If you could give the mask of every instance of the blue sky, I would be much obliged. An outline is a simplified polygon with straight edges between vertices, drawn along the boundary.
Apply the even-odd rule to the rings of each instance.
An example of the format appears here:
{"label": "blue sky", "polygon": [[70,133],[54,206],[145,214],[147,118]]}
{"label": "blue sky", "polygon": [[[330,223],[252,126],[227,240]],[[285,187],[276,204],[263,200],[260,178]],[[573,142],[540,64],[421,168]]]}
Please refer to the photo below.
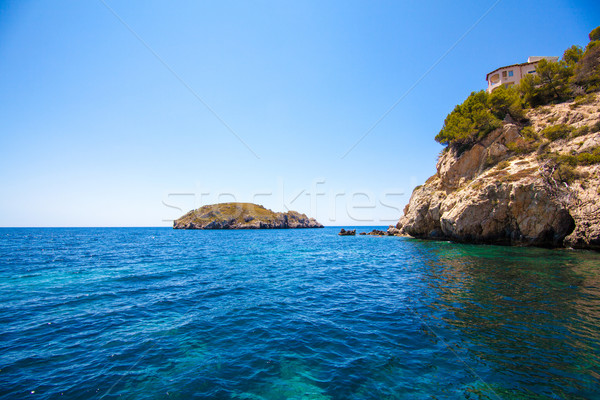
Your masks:
{"label": "blue sky", "polygon": [[586,45],[588,32],[600,24],[600,4],[595,1],[523,1],[509,0],[449,2],[429,1],[307,1],[297,2],[253,1],[66,1],[56,2],[19,0],[0,3],[0,226],[170,226],[171,220],[200,205],[232,200],[256,202],[279,212],[288,208],[307,213],[327,225],[389,225],[399,218],[413,188],[435,173],[435,162],[442,147],[433,140],[448,113],[472,91],[486,88],[485,74],[499,66],[526,61],[529,55],[558,55],[572,44]]}

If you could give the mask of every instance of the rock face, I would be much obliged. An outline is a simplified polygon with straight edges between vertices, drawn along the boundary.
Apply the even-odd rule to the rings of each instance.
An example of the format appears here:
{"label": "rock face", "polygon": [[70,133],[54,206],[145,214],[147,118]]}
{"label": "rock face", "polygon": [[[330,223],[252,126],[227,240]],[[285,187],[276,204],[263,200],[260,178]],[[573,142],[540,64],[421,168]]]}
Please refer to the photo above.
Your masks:
{"label": "rock face", "polygon": [[365,235],[378,236],[386,236],[389,234],[385,231],[377,230],[378,229],[373,229],[371,232],[367,233],[365,233]]}
{"label": "rock face", "polygon": [[294,211],[288,211],[287,213],[275,212],[267,209],[262,206],[250,203],[220,203],[222,204],[208,205],[189,212],[180,218],[174,221],[174,229],[277,229],[300,228],[322,228],[323,226],[314,219]]}
{"label": "rock face", "polygon": [[388,229],[388,234],[405,235],[421,238],[452,240],[462,242],[584,248],[600,250],[600,164],[591,162],[573,166],[564,164],[564,155],[574,156],[597,149],[600,145],[600,95],[591,104],[574,106],[573,102],[544,107],[531,111],[528,116],[533,129],[539,133],[543,128],[562,123],[583,134],[550,142],[545,139],[529,140],[521,135],[522,127],[508,122],[465,151],[451,147],[444,150],[437,163],[437,173],[413,191],[410,201],[397,225]]}
{"label": "rock face", "polygon": [[343,227],[338,234],[338,235],[343,236],[355,236],[356,234],[356,229],[352,230],[345,230]]}

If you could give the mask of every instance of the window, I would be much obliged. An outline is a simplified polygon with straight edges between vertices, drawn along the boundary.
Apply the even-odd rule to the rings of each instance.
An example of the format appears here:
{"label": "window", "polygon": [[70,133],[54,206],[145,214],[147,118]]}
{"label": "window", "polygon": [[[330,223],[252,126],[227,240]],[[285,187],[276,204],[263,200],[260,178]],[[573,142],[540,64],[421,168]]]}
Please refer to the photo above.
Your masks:
{"label": "window", "polygon": [[513,71],[511,70],[509,71],[508,72],[508,77],[512,77],[513,75]]}
{"label": "window", "polygon": [[528,74],[533,74],[537,71],[534,70],[530,70],[532,71],[528,71]]}
{"label": "window", "polygon": [[497,74],[495,74],[491,76],[490,79],[491,84],[495,84],[499,82],[499,75]]}
{"label": "window", "polygon": [[507,76],[507,71],[502,71],[502,78],[506,78]]}

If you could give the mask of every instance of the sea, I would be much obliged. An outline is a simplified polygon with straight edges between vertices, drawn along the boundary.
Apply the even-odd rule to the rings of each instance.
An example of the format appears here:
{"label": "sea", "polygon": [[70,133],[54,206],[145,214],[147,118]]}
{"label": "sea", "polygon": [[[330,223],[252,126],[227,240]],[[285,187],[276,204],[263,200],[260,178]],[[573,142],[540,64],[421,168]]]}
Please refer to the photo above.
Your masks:
{"label": "sea", "polygon": [[[340,226],[321,229],[273,230],[175,230],[168,228],[0,228],[0,399],[254,399],[600,399],[600,252],[460,244],[395,237],[337,236]],[[358,227],[358,231],[370,231],[373,227]]]}

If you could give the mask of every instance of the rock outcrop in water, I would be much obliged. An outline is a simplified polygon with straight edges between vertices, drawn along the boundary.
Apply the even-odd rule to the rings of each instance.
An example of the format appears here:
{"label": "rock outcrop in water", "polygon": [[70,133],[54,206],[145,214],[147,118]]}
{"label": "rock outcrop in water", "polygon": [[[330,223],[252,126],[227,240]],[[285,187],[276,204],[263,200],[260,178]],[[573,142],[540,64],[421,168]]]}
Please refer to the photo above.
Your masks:
{"label": "rock outcrop in water", "polygon": [[362,232],[358,235],[371,236],[391,236],[391,234],[385,231],[377,230],[378,229],[374,229],[370,232]]}
{"label": "rock outcrop in water", "polygon": [[[397,225],[389,229],[387,233],[424,238],[451,240],[462,242],[583,248],[600,250],[600,95],[596,94],[586,105],[570,102],[533,109],[527,115],[531,125],[526,136],[522,126],[505,120],[503,125],[466,150],[450,145],[441,155],[437,163],[437,173],[428,179],[425,184],[414,189],[410,201]],[[567,134],[549,139],[544,137],[544,128],[560,126]]]}
{"label": "rock outcrop in water", "polygon": [[174,221],[174,229],[277,229],[300,228],[322,228],[323,226],[314,219],[310,218],[303,214],[293,211],[288,211],[287,213],[275,212],[267,209],[260,205],[249,203],[220,203],[222,204],[208,205],[189,212],[180,218]]}

